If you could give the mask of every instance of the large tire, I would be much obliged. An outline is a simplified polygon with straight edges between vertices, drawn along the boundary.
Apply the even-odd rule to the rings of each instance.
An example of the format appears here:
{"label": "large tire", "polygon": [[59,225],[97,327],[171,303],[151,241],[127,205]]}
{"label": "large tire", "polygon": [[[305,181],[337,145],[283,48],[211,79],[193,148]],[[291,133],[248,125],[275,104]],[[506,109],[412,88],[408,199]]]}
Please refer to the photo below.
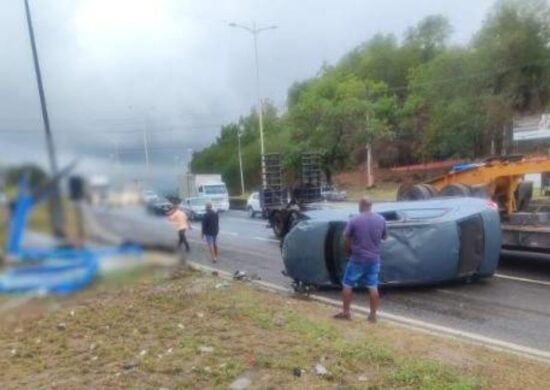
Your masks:
{"label": "large tire", "polygon": [[401,184],[398,188],[396,196],[396,200],[398,201],[402,200],[406,200],[404,197],[405,194],[409,189],[412,185],[410,184]]}
{"label": "large tire", "polygon": [[438,192],[436,188],[433,185],[429,184],[421,184],[423,187],[427,189],[430,194],[431,199],[432,198],[438,196]]}
{"label": "large tire", "polygon": [[526,210],[529,205],[533,195],[533,182],[529,181],[524,182],[520,183],[515,192],[517,210],[522,211]]}
{"label": "large tire", "polygon": [[255,216],[255,212],[252,207],[249,206],[247,209],[248,216],[251,218],[254,218]]}
{"label": "large tire", "polygon": [[280,211],[274,211],[270,219],[273,230],[274,233],[277,238],[283,238],[286,232],[285,226],[285,222],[283,213]]}
{"label": "large tire", "polygon": [[451,197],[467,197],[472,196],[472,192],[470,187],[466,185],[459,183],[456,183],[445,186],[439,193],[440,196]]}
{"label": "large tire", "polygon": [[421,184],[417,184],[409,187],[402,190],[398,191],[398,201],[411,200],[413,201],[418,200],[423,200],[430,199],[432,196],[429,188],[425,187],[428,185]]}

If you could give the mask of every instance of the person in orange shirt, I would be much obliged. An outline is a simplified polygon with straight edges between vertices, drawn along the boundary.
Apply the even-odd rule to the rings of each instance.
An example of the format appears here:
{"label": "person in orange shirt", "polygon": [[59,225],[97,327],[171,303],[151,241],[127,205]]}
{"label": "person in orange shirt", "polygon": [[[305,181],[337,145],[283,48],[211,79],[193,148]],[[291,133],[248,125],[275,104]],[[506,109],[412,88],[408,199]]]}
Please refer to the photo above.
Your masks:
{"label": "person in orange shirt", "polygon": [[186,232],[190,227],[188,219],[187,214],[178,208],[179,207],[174,206],[168,214],[168,218],[170,222],[174,225],[178,232],[178,250],[183,243],[186,249],[186,253],[190,251],[190,247],[186,237]]}

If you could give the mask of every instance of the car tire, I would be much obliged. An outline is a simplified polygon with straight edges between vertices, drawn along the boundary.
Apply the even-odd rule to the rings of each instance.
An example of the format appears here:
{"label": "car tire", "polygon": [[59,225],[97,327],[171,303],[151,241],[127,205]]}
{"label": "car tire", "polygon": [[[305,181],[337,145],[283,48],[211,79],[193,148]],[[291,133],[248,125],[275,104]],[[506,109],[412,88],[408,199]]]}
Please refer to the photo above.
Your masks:
{"label": "car tire", "polygon": [[254,218],[255,216],[255,212],[254,210],[250,205],[247,210],[249,218]]}
{"label": "car tire", "polygon": [[284,237],[285,233],[285,223],[283,215],[280,211],[275,211],[270,218],[273,230],[274,233],[277,238],[280,238]]}

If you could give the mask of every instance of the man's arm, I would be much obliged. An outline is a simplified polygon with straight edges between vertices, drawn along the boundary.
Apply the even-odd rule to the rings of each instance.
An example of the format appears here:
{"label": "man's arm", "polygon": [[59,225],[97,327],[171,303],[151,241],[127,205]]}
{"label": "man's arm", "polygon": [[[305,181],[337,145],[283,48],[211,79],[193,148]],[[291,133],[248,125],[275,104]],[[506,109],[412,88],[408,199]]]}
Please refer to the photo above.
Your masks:
{"label": "man's arm", "polygon": [[344,236],[344,248],[345,252],[349,257],[351,254],[351,250],[352,246],[350,237],[346,236]]}

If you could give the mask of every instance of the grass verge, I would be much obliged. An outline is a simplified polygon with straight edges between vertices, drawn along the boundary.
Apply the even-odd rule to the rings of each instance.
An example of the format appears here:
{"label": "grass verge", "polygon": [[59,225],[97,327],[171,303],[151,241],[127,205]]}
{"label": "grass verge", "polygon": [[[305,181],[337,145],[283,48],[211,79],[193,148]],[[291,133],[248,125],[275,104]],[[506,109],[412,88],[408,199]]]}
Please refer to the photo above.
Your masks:
{"label": "grass verge", "polygon": [[[251,381],[252,388],[396,388],[403,389],[544,388],[550,381],[548,366],[482,348],[404,330],[385,323],[371,325],[358,317],[350,322],[341,322],[331,319],[332,310],[322,305],[261,291],[248,284],[227,282],[186,270],[164,277],[139,277],[123,278],[124,287],[118,287],[118,277],[111,278],[107,286],[90,290],[69,299],[33,302],[34,309],[3,316],[0,320],[1,363],[0,382],[6,387],[117,388],[227,388],[236,378],[243,377]],[[49,310],[36,310],[36,305],[48,305]]]}
{"label": "grass verge", "polygon": [[361,187],[352,187],[346,189],[348,195],[348,199],[353,201],[357,201],[363,196],[368,196],[371,200],[376,201],[395,201],[397,192],[399,185],[394,183],[380,183],[376,185],[378,186],[368,189]]}

